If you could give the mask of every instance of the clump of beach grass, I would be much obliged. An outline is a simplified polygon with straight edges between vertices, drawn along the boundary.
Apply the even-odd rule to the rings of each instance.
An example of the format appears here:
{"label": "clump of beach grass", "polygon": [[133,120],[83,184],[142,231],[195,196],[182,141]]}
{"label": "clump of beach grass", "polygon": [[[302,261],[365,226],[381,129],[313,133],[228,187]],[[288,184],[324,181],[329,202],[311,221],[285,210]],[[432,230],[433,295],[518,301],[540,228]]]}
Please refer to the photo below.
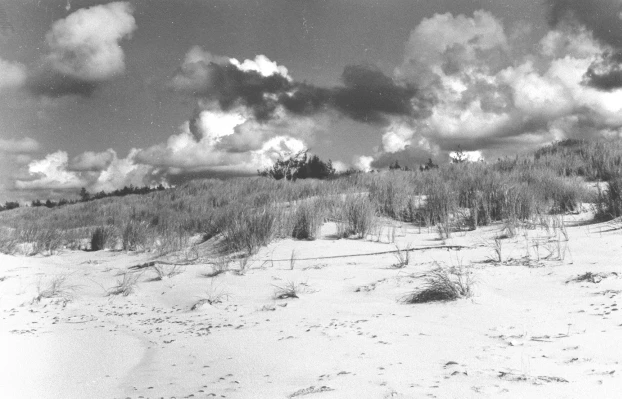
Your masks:
{"label": "clump of beach grass", "polygon": [[424,279],[424,284],[419,288],[401,298],[401,301],[408,304],[412,304],[442,301],[453,301],[462,298],[467,298],[473,296],[473,277],[470,268],[462,266],[443,267],[437,264],[434,268],[429,271],[422,273],[418,277]]}
{"label": "clump of beach grass", "polygon": [[107,296],[118,296],[116,295],[128,296],[135,292],[140,274],[127,272],[122,274],[121,278],[117,280],[116,285],[107,290]]}

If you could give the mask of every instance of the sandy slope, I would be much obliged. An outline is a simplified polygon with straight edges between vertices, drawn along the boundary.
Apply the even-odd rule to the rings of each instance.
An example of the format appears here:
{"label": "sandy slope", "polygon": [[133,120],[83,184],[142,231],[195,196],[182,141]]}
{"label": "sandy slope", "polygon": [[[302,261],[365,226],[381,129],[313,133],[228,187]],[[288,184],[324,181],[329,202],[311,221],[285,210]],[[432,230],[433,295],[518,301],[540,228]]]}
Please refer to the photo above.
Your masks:
{"label": "sandy slope", "polygon": [[[67,252],[50,257],[23,258],[0,255],[0,388],[1,398],[204,398],[215,397],[240,398],[419,398],[423,397],[456,398],[616,398],[622,391],[622,310],[622,235],[604,223],[571,227],[564,260],[541,260],[537,267],[522,266],[511,260],[504,265],[484,262],[493,255],[491,238],[499,233],[499,226],[454,235],[446,244],[468,246],[459,252],[437,249],[413,253],[410,264],[400,271],[389,267],[397,261],[391,254],[305,261],[301,258],[386,251],[394,248],[393,244],[368,240],[334,240],[329,237],[335,226],[326,224],[323,239],[312,242],[282,240],[260,251],[246,274],[226,273],[210,279],[201,275],[211,271],[210,264],[189,265],[181,275],[155,282],[153,270],[142,273],[136,294],[106,298],[104,290],[114,285],[117,272],[148,260],[149,254]],[[422,283],[412,275],[430,268],[434,261],[446,265],[471,265],[477,281],[474,297],[456,302],[406,305],[396,300]],[[78,286],[73,301],[66,303],[48,299],[32,304],[38,281],[43,286],[57,275],[66,275],[70,284]],[[408,226],[397,231],[397,245],[417,247],[442,244],[433,234]],[[524,236],[503,240],[504,259],[525,257],[528,242]],[[275,289],[290,282],[300,284],[299,299],[273,300]],[[598,282],[565,282],[586,271],[616,273]],[[222,303],[189,310],[200,299],[211,293],[229,294]],[[545,232],[536,229],[528,234],[542,238],[541,257],[547,255]],[[272,262],[268,259],[290,259],[293,249],[298,260],[291,271],[289,261]],[[536,263],[536,247],[530,246],[532,263]]]}

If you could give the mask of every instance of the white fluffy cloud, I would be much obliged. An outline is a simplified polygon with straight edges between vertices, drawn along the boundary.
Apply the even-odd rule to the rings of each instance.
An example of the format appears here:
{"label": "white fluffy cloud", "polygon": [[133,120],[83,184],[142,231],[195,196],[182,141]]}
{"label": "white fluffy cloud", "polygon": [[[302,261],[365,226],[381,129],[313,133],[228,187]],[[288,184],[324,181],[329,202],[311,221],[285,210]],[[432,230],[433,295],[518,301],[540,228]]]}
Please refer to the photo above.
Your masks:
{"label": "white fluffy cloud", "polygon": [[126,2],[114,2],[78,10],[63,19],[56,21],[45,37],[52,53],[47,57],[51,65],[58,72],[88,81],[99,81],[108,79],[124,71],[125,65],[123,51],[119,44],[120,40],[130,36],[136,27],[132,6]]}
{"label": "white fluffy cloud", "polygon": [[32,94],[55,98],[74,95],[89,97],[103,83],[125,72],[125,55],[119,41],[130,37],[136,28],[132,5],[127,2],[113,2],[77,10],[65,18],[54,22],[46,36],[49,52],[42,60],[42,65],[27,76],[26,87]]}
{"label": "white fluffy cloud", "polygon": [[439,75],[452,74],[473,63],[482,63],[484,54],[492,50],[498,49],[502,50],[507,48],[507,38],[504,32],[503,25],[491,14],[485,11],[476,11],[472,18],[462,15],[454,16],[448,13],[444,14],[437,14],[430,18],[424,19],[411,33],[406,45],[403,65],[396,70],[396,75],[425,85],[434,80],[433,75]]}
{"label": "white fluffy cloud", "polygon": [[[71,168],[67,152],[59,151],[47,155],[42,159],[33,161],[28,164],[26,172],[21,178],[15,181],[16,188],[23,190],[39,190],[74,191],[83,187],[91,191],[112,191],[121,187],[131,185],[140,186],[151,183],[148,179],[152,170],[149,166],[138,164],[134,160],[138,150],[133,149],[126,158],[120,159],[114,150],[108,150],[102,153],[87,152],[73,159]],[[77,170],[75,166],[83,166],[84,170]]]}
{"label": "white fluffy cloud", "polygon": [[413,162],[421,162],[427,154],[448,154],[460,147],[468,151],[479,151],[488,158],[508,152],[509,147],[519,152],[554,140],[601,135],[619,135],[622,130],[622,90],[602,91],[585,84],[586,71],[608,49],[594,39],[592,32],[582,25],[563,23],[546,33],[531,54],[513,50],[515,44],[506,34],[502,23],[488,12],[478,11],[471,16],[444,14],[425,19],[412,31],[405,49],[404,62],[394,71],[397,77],[417,84],[433,92],[437,100],[428,117],[403,123],[393,123],[381,133],[381,150],[375,153],[373,165],[377,167],[402,156],[416,157]]}
{"label": "white fluffy cloud", "polygon": [[[425,19],[412,31],[406,45],[403,63],[395,69],[395,78],[401,83],[411,83],[431,98],[428,112],[405,112],[383,118],[389,124],[379,129],[378,146],[366,155],[351,160],[354,167],[366,171],[395,162],[412,167],[436,156],[447,156],[460,147],[470,156],[493,159],[510,151],[526,150],[556,140],[600,135],[617,136],[622,135],[622,90],[601,91],[585,83],[586,71],[609,49],[581,24],[559,24],[544,35],[529,54],[513,40],[523,40],[521,35],[506,35],[502,22],[488,12],[478,11],[471,16],[444,14]],[[23,188],[66,188],[83,186],[109,190],[131,183],[137,185],[153,181],[154,177],[251,174],[272,164],[275,160],[297,152],[313,143],[317,134],[326,129],[331,114],[319,106],[309,117],[303,112],[296,114],[277,101],[263,101],[271,107],[264,116],[254,96],[247,97],[246,87],[257,80],[276,89],[261,91],[264,100],[293,87],[286,68],[261,55],[241,62],[233,58],[214,55],[194,46],[187,54],[178,72],[172,80],[172,87],[198,97],[196,114],[165,142],[143,149],[133,150],[128,157],[120,160],[112,149],[102,153],[85,152],[69,162],[66,153],[58,152],[28,164],[29,177],[17,182]],[[81,79],[98,79],[122,71],[123,54],[117,43],[135,29],[130,7],[123,2],[78,11],[56,25],[48,37],[55,65]],[[88,39],[91,28],[78,28],[76,21],[115,12],[126,17],[116,28],[112,28],[92,45]],[[0,148],[28,147],[29,142],[17,143],[0,140]],[[97,68],[98,60],[110,60],[105,67]],[[65,31],[76,40],[62,39]],[[107,49],[103,42],[114,45]],[[342,169],[347,165],[335,162]],[[78,62],[68,55],[75,54]]]}
{"label": "white fluffy cloud", "polygon": [[313,142],[315,134],[324,127],[322,118],[293,117],[282,109],[275,111],[273,118],[267,122],[259,122],[248,108],[241,106],[223,112],[216,104],[201,103],[202,108],[192,119],[181,126],[179,132],[170,136],[165,142],[143,149],[132,149],[127,157],[119,158],[114,150],[99,152],[87,151],[69,160],[67,152],[61,151],[49,154],[42,159],[31,161],[15,182],[15,187],[22,190],[41,190],[74,191],[82,186],[92,192],[104,190],[111,191],[130,184],[137,186],[180,181],[188,176],[250,175],[273,165],[276,160],[292,155],[308,148],[308,143]]}
{"label": "white fluffy cloud", "polygon": [[354,167],[359,170],[364,172],[368,172],[372,170],[372,166],[371,166],[374,161],[374,157],[368,156],[359,156],[354,159]]}
{"label": "white fluffy cloud", "polygon": [[241,107],[225,112],[214,108],[201,111],[195,119],[183,125],[179,134],[173,135],[164,143],[139,151],[136,158],[140,162],[158,168],[168,169],[175,174],[186,172],[208,172],[234,174],[251,174],[273,164],[275,160],[300,151],[308,146],[305,139],[312,139],[314,132],[318,127],[316,122],[306,118],[292,118],[281,111],[276,118],[266,123],[258,123],[245,108]]}
{"label": "white fluffy cloud", "polygon": [[66,152],[62,151],[49,154],[43,159],[31,162],[28,166],[28,171],[32,179],[28,181],[17,180],[16,185],[17,189],[29,189],[33,190],[40,189],[75,189],[83,186],[83,182],[78,175],[67,170],[68,164],[68,156]]}
{"label": "white fluffy cloud", "polygon": [[215,55],[208,51],[203,50],[200,46],[193,46],[186,55],[178,73],[173,78],[171,84],[176,90],[192,92],[213,87],[216,83],[215,69],[211,67],[212,64],[223,66],[232,65],[245,72],[252,71],[256,72],[265,77],[277,74],[291,80],[286,67],[279,65],[264,55],[257,55],[254,60],[247,59],[240,63],[237,59],[223,56]]}
{"label": "white fluffy cloud", "polygon": [[415,132],[413,128],[407,124],[402,122],[396,122],[394,121],[386,130],[382,137],[383,150],[389,153],[393,153],[404,150],[405,148],[411,144],[411,140]]}
{"label": "white fluffy cloud", "polygon": [[286,67],[278,65],[276,62],[272,61],[264,55],[257,55],[254,60],[247,59],[241,63],[236,59],[230,59],[230,62],[234,65],[238,66],[239,69],[243,71],[254,71],[265,77],[272,76],[270,75],[278,74],[288,78],[289,79],[288,71]]}

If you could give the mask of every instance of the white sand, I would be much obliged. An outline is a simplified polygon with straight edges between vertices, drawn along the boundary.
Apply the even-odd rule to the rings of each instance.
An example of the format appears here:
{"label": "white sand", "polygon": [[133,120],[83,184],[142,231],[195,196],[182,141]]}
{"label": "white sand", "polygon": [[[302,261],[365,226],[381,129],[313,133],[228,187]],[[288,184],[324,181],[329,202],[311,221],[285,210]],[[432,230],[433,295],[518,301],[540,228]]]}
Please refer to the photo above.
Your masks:
{"label": "white sand", "polygon": [[[293,249],[298,258],[379,252],[393,249],[395,245],[367,240],[330,240],[334,225],[324,225],[325,238],[312,242],[281,240],[260,251],[245,276],[229,272],[212,279],[200,275],[212,269],[206,264],[188,266],[183,274],[161,281],[150,281],[156,274],[149,270],[142,273],[137,291],[128,297],[106,297],[103,290],[112,286],[119,271],[148,260],[150,255],[113,252],[68,252],[50,257],[0,257],[0,321],[0,398],[220,398],[422,398],[617,398],[622,393],[622,310],[622,232],[609,230],[607,223],[570,227],[565,260],[542,260],[539,267],[483,263],[493,255],[491,238],[499,233],[500,225],[455,235],[446,244],[469,246],[461,251],[433,250],[412,253],[409,266],[399,270],[388,267],[397,261],[390,255],[297,261],[291,271],[289,261],[271,263],[268,259],[289,259]],[[450,265],[471,265],[477,282],[474,297],[453,302],[406,305],[396,300],[422,283],[412,275],[429,269],[434,262]],[[68,283],[79,286],[72,301],[65,305],[48,299],[32,304],[38,280],[44,284],[57,275],[68,275]],[[409,226],[397,231],[397,245],[417,247],[443,244],[431,233]],[[525,237],[503,240],[504,259],[524,257],[527,250]],[[273,300],[274,289],[289,282],[302,283],[298,299]],[[210,291],[230,294],[222,303],[189,309]],[[597,283],[565,281],[586,272],[618,273]],[[542,258],[555,248],[555,240],[539,249]],[[544,231],[530,231],[531,237],[545,235]],[[530,249],[533,263],[537,255],[532,245]]]}

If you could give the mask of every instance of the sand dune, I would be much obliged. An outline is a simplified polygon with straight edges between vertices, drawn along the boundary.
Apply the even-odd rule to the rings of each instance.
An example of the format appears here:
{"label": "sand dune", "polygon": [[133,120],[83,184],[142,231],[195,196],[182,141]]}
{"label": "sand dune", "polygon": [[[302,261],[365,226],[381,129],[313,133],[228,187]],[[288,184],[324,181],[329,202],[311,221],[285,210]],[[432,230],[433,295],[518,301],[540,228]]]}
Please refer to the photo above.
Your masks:
{"label": "sand dune", "polygon": [[[413,248],[443,245],[434,233],[404,225],[397,229],[395,244],[387,242],[388,236],[367,240],[330,239],[335,226],[329,223],[323,226],[323,238],[315,241],[278,240],[253,257],[247,273],[226,272],[208,279],[213,266],[205,262],[186,266],[182,274],[158,280],[150,267],[140,271],[136,291],[128,296],[105,296],[123,270],[150,260],[152,255],[115,252],[66,252],[50,257],[16,257],[0,255],[0,398],[285,398],[289,397],[330,398],[499,398],[545,397],[550,398],[617,397],[622,390],[622,346],[618,343],[622,328],[622,273],[620,233],[607,224],[578,225],[568,228],[569,241],[537,229],[503,240],[504,263],[494,262],[493,238],[499,234],[500,225],[456,234],[444,244],[466,247],[460,250],[434,249],[412,252],[408,266],[396,270],[393,254],[308,260],[301,259],[382,252],[409,245]],[[451,302],[404,304],[398,300],[421,284],[418,274],[436,265],[467,267],[475,279],[474,297]],[[63,276],[74,290],[68,298],[48,298],[33,302],[38,286],[44,287],[56,276]],[[297,288],[297,298],[274,299],[276,289],[291,285]],[[596,278],[570,281],[590,271]],[[559,244],[564,253],[545,257]],[[291,267],[292,250],[297,261]],[[543,243],[536,253],[535,241]]]}

